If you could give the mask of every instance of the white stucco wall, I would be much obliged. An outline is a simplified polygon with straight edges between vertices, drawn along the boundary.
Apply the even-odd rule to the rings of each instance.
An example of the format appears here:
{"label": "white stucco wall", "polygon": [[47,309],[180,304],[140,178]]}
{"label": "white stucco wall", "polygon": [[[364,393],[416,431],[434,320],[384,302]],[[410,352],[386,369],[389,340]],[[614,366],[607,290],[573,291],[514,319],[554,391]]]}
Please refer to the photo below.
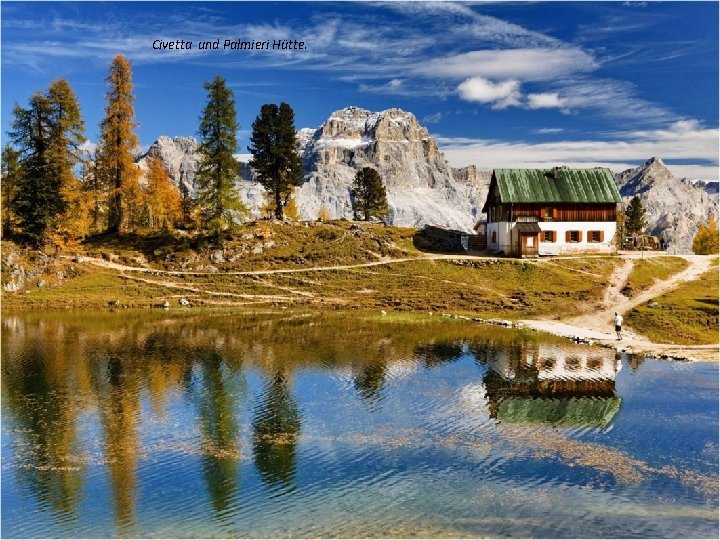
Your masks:
{"label": "white stucco wall", "polygon": [[[616,251],[614,241],[616,226],[616,222],[540,222],[539,225],[542,231],[556,231],[556,242],[544,242],[542,234],[539,249],[539,255],[554,255],[574,253],[612,253]],[[582,241],[569,243],[565,241],[567,231],[582,231]],[[588,242],[588,231],[602,231],[604,240],[600,243],[594,242]]]}
{"label": "white stucco wall", "polygon": [[[556,231],[556,242],[544,242],[542,232],[539,244],[539,255],[555,255],[579,253],[612,253],[616,251],[614,241],[616,222],[539,222],[539,226],[542,231]],[[514,228],[517,223],[503,222],[488,222],[487,227],[487,248],[491,251],[502,251],[507,254],[511,253],[513,245],[517,245],[518,233]],[[570,243],[565,241],[567,231],[582,231],[582,241]],[[604,240],[600,242],[588,242],[588,231],[602,231]],[[492,241],[492,235],[495,231],[497,236],[495,244]]]}
{"label": "white stucco wall", "polygon": [[[510,245],[510,235],[511,223],[507,222],[492,222],[487,224],[487,249],[493,251],[507,251]],[[497,232],[496,242],[492,244],[492,233]]]}

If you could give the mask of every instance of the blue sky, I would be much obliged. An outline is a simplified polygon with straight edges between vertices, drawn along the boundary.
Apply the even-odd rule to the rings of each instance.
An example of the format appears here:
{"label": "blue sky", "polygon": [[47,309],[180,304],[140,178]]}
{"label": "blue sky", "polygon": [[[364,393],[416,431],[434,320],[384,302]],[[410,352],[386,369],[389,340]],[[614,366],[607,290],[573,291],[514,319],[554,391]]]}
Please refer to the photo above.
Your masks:
{"label": "blue sky", "polygon": [[[482,168],[546,166],[550,165],[607,166],[619,171],[659,155],[678,176],[718,179],[718,2],[556,2],[552,3],[452,2],[369,3],[241,2],[80,2],[27,3],[2,1],[2,136],[5,141],[14,103],[26,105],[32,92],[46,90],[53,78],[66,77],[78,95],[90,142],[95,142],[104,110],[105,77],[110,60],[120,52],[133,62],[139,139],[145,147],[161,135],[195,135],[206,95],[202,84],[220,73],[236,94],[242,152],[247,152],[250,125],[264,103],[286,101],[295,108],[297,128],[319,126],[333,111],[352,104],[376,111],[396,107],[412,112],[437,138],[451,165],[476,164]],[[306,51],[199,51],[197,42],[218,39],[255,40],[304,40]],[[192,50],[152,50],[155,39],[193,41]]]}

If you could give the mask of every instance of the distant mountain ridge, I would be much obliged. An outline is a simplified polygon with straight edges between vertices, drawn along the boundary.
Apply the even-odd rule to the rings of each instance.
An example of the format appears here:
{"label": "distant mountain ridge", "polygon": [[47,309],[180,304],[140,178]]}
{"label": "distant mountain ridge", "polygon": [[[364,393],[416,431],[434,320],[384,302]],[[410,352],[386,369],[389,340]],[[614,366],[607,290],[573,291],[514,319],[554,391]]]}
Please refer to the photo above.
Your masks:
{"label": "distant mountain ridge", "polygon": [[629,169],[615,175],[615,182],[626,205],[634,196],[639,196],[646,211],[647,230],[651,234],[661,236],[669,243],[671,252],[688,253],[692,251],[692,241],[700,224],[706,221],[710,215],[718,216],[718,195],[707,192],[705,185],[686,179],[676,179],[660,158],[654,157],[635,169]]}
{"label": "distant mountain ridge", "polygon": [[[429,224],[470,231],[480,217],[489,186],[491,171],[479,170],[474,166],[457,169],[451,167],[426,128],[420,125],[414,115],[400,109],[373,112],[357,107],[347,107],[333,113],[318,129],[305,128],[298,131],[297,148],[302,158],[305,182],[296,190],[295,198],[301,219],[314,220],[324,208],[332,218],[352,218],[351,187],[356,171],[368,165],[377,168],[386,183],[391,211],[390,224],[419,227]],[[641,166],[615,174],[615,180],[625,203],[638,194],[647,210],[648,232],[663,236],[677,252],[689,252],[697,227],[711,214],[718,215],[718,195],[711,184],[676,179],[659,158],[652,158]],[[165,164],[174,183],[195,191],[193,182],[198,163],[197,142],[194,138],[161,136],[138,161],[145,171],[148,156],[159,156]],[[237,185],[242,199],[251,211],[251,217],[257,217],[266,197],[263,188],[253,180],[253,170],[238,156],[239,164]]]}

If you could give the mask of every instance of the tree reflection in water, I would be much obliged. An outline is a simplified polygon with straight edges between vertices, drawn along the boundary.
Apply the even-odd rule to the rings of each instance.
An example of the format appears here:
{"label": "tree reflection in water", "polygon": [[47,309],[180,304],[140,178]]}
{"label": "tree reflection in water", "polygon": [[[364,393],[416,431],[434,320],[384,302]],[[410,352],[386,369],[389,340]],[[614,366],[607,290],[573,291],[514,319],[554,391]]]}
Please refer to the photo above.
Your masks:
{"label": "tree reflection in water", "polygon": [[381,398],[381,393],[384,386],[387,370],[387,366],[386,362],[380,361],[374,361],[370,363],[354,369],[353,381],[353,385],[368,406],[371,411],[374,411]]}
{"label": "tree reflection in water", "polygon": [[266,386],[262,403],[255,411],[252,424],[253,428],[253,453],[256,467],[266,485],[273,489],[292,490],[296,468],[296,445],[301,426],[301,416],[298,406],[289,389],[288,374],[278,369]]}
{"label": "tree reflection in water", "polygon": [[[68,373],[64,368],[62,354],[45,342],[31,340],[24,349],[24,363],[13,363],[3,362],[2,380],[4,401],[11,413],[14,430],[14,447],[21,463],[17,470],[18,482],[27,488],[40,502],[41,506],[47,506],[61,523],[69,524],[77,520],[77,507],[80,500],[84,477],[84,467],[76,457],[79,452],[77,436],[77,418],[79,406],[69,385]],[[3,423],[7,426],[7,417]]]}
{"label": "tree reflection in water", "polygon": [[100,411],[101,421],[104,433],[105,449],[105,459],[110,479],[117,528],[119,536],[132,536],[136,521],[136,510],[135,506],[137,482],[136,478],[138,443],[138,432],[137,425],[140,413],[140,393],[142,373],[137,365],[131,365],[128,357],[111,356],[107,361],[106,376],[102,379],[94,378]]}
{"label": "tree reflection in water", "polygon": [[[202,382],[199,406],[202,457],[201,461],[204,478],[213,507],[217,513],[221,513],[230,507],[238,488],[238,471],[240,455],[238,445],[239,428],[236,413],[238,407],[228,382],[232,383],[230,377],[235,374],[235,368],[230,367],[216,351],[205,351],[200,354],[199,360],[202,372]],[[230,372],[226,378],[224,367]]]}

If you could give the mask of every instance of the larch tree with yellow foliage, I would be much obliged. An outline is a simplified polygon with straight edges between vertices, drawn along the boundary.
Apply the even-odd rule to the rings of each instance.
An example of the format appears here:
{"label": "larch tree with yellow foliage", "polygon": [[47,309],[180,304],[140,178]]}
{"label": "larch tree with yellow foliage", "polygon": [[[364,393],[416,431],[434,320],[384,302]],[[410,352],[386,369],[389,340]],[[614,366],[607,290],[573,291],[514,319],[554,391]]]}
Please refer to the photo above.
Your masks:
{"label": "larch tree with yellow foliage", "polygon": [[176,222],[180,221],[182,217],[180,192],[171,182],[167,171],[161,159],[154,155],[148,161],[146,200],[150,228],[167,230],[173,227]]}
{"label": "larch tree with yellow foliage", "polygon": [[131,65],[123,55],[118,55],[112,61],[106,82],[108,86],[106,114],[101,124],[101,132],[97,155],[97,173],[109,192],[108,205],[108,232],[119,232],[124,229],[134,229],[140,216],[138,209],[140,188],[138,183],[139,171],[135,164],[133,155],[138,144],[138,139],[134,132],[136,125],[134,121],[134,101]]}
{"label": "larch tree with yellow foliage", "polygon": [[80,148],[85,139],[84,132],[84,124],[74,91],[65,79],[59,79],[52,82],[49,88],[48,95],[51,106],[51,123],[52,129],[48,151],[48,156],[53,175],[59,180],[60,194],[63,204],[63,209],[54,231],[54,238],[57,244],[66,244],[70,241],[85,237],[89,233],[91,222],[90,213],[91,203],[90,194],[86,191],[74,172],[75,167],[82,161],[82,152]]}
{"label": "larch tree with yellow foliage", "polygon": [[706,223],[701,224],[693,240],[692,248],[694,253],[700,255],[718,255],[720,248],[720,234],[715,216],[710,215]]}

